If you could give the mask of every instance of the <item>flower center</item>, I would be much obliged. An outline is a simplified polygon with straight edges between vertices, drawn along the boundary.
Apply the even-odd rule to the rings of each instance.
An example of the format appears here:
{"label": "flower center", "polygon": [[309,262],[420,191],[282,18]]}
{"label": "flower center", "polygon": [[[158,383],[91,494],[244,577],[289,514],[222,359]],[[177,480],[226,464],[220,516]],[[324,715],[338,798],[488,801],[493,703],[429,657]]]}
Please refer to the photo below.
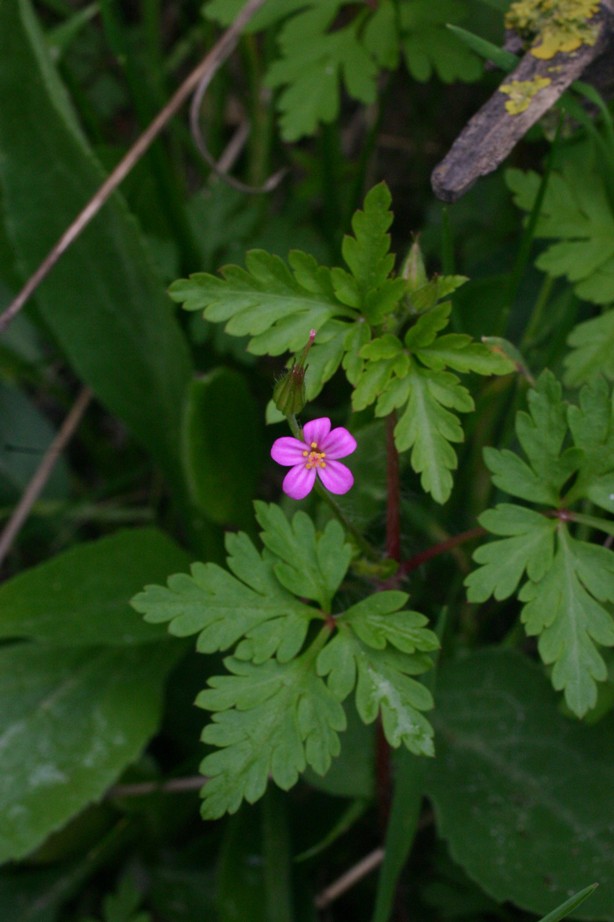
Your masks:
{"label": "flower center", "polygon": [[302,454],[306,460],[305,467],[309,470],[315,467],[326,468],[326,463],[324,460],[325,456],[325,452],[317,451],[318,447],[316,442],[310,442],[310,450],[304,450]]}

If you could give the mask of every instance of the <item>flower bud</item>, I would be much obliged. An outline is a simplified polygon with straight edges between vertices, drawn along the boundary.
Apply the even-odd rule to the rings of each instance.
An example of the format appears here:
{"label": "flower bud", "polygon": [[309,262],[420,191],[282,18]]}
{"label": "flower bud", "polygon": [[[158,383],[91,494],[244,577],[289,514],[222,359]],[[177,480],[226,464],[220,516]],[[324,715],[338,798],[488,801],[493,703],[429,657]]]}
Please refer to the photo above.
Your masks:
{"label": "flower bud", "polygon": [[421,250],[417,236],[409,250],[402,267],[401,275],[408,283],[408,288],[411,293],[425,286],[428,280]]}
{"label": "flower bud", "polygon": [[288,369],[275,385],[273,393],[273,400],[278,410],[286,416],[294,416],[301,412],[307,401],[304,380],[307,369],[306,358],[317,332],[311,329],[308,342],[299,356],[292,359],[292,363]]}

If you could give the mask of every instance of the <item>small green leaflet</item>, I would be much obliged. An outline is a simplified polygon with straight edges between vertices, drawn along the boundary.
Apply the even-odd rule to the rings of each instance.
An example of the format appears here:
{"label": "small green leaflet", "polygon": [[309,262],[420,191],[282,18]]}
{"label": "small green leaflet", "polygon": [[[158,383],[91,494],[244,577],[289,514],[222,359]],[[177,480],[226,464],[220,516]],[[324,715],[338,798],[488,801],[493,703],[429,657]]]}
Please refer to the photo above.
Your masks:
{"label": "small green leaflet", "polygon": [[366,362],[362,374],[357,381],[353,399],[354,408],[360,410],[375,402],[375,416],[386,416],[394,410],[402,410],[395,428],[395,442],[400,453],[411,449],[411,465],[421,476],[422,487],[438,502],[443,503],[449,498],[453,482],[450,472],[456,468],[457,460],[452,444],[463,441],[463,432],[456,412],[471,412],[474,407],[472,398],[457,376],[446,369],[483,374],[504,374],[514,371],[514,363],[501,354],[496,354],[482,344],[472,342],[471,337],[460,334],[437,335],[449,322],[451,302],[444,302],[421,314],[402,340],[388,333],[362,347],[360,355]]}
{"label": "small green leaflet", "polygon": [[[399,590],[378,592],[336,614],[333,599],[347,573],[352,553],[340,525],[333,520],[319,533],[303,510],[288,520],[279,507],[258,502],[255,507],[264,547],[260,552],[244,533],[227,536],[228,571],[214,564],[193,564],[192,575],[178,574],[170,578],[166,587],[149,586],[131,602],[151,622],[169,622],[169,630],[180,637],[198,633],[198,650],[208,653],[233,648],[234,655],[225,660],[228,675],[212,677],[196,703],[215,713],[202,738],[217,749],[206,757],[201,768],[209,780],[204,789],[203,815],[209,818],[237,810],[243,798],[252,802],[262,795],[270,776],[284,790],[292,786],[306,766],[323,775],[340,749],[339,733],[346,727],[342,702],[354,691],[359,716],[368,724],[381,714],[385,735],[392,746],[403,745],[417,754],[432,755],[432,728],[421,712],[433,706],[429,691],[414,678],[428,669],[438,641],[422,614],[404,609],[408,596]],[[313,621],[321,623],[319,632],[307,634]]]}
{"label": "small green leaflet", "polygon": [[443,82],[453,82],[457,80],[474,81],[482,75],[482,66],[480,60],[469,47],[447,28],[448,23],[457,23],[464,18],[465,4],[450,0],[438,0],[437,4],[429,0],[414,0],[410,3],[399,2],[397,6],[401,33],[401,45],[408,69],[417,80],[426,82],[435,73]]}
{"label": "small green leaflet", "polygon": [[[573,285],[578,297],[599,304],[614,302],[614,217],[604,183],[586,145],[580,145],[566,155],[559,171],[554,171],[549,180],[535,230],[537,237],[557,239],[537,258],[536,265],[553,277],[566,276]],[[525,211],[531,211],[542,179],[535,173],[509,169],[506,174],[506,181],[513,193],[515,203]]]}
{"label": "small green leaflet", "polygon": [[[578,406],[564,403],[561,388],[551,372],[543,372],[529,398],[529,413],[518,413],[515,430],[527,461],[512,451],[487,449],[484,456],[496,485],[509,494],[554,510],[552,515],[514,504],[502,503],[482,514],[479,522],[498,539],[479,547],[473,557],[479,566],[466,580],[469,601],[481,602],[492,596],[501,601],[517,592],[523,606],[521,617],[528,635],[539,637],[538,648],[544,663],[552,666],[552,681],[555,689],[564,691],[567,704],[579,717],[595,706],[597,696],[596,682],[605,680],[608,672],[598,646],[614,646],[614,622],[604,603],[614,602],[614,553],[608,548],[575,538],[569,531],[574,512],[566,512],[577,500],[588,500],[607,511],[614,512],[614,405],[612,395],[602,378],[581,389]],[[611,523],[579,514],[578,519],[610,533]]]}
{"label": "small green leaflet", "polygon": [[566,367],[565,382],[570,386],[577,386],[591,380],[598,374],[602,374],[610,380],[614,380],[614,310],[608,310],[602,315],[580,323],[573,330],[568,338],[568,345],[572,348],[563,361]]}

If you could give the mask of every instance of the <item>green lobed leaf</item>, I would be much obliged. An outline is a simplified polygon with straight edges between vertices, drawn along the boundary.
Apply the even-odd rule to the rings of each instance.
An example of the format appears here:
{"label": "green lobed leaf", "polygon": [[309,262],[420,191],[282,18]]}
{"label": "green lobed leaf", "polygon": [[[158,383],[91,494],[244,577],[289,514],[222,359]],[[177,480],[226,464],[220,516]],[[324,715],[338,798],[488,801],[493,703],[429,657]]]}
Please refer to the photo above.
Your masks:
{"label": "green lobed leaf", "polygon": [[474,553],[473,558],[480,566],[465,579],[469,601],[482,602],[492,595],[497,600],[505,599],[514,593],[525,574],[533,581],[540,581],[552,565],[554,550],[554,540],[557,522],[530,509],[510,504],[501,504],[479,516],[479,522],[491,533],[508,537],[481,545]]}
{"label": "green lobed leaf", "polygon": [[[169,622],[169,633],[182,637],[198,634],[197,649],[204,654],[227,649],[266,622],[271,622],[265,637],[272,643],[272,653],[278,652],[288,659],[295,655],[302,644],[310,621],[321,616],[316,610],[299,601],[278,582],[273,572],[273,560],[261,558],[246,534],[227,536],[227,548],[230,554],[229,563],[239,578],[213,563],[191,565],[191,576],[181,572],[170,577],[166,586],[149,585],[132,599],[132,606],[151,623]],[[264,655],[262,634],[255,634],[256,654]],[[286,630],[280,634],[280,621]]]}
{"label": "green lobed leaf", "polygon": [[403,654],[391,649],[374,650],[360,640],[347,624],[340,624],[338,632],[318,656],[317,668],[320,675],[327,676],[328,686],[334,696],[341,701],[355,689],[356,706],[361,719],[368,725],[380,715],[385,737],[392,747],[404,746],[418,755],[434,755],[432,727],[420,712],[432,708],[432,698],[429,691],[411,676],[426,671],[430,664],[429,658],[419,655]]}
{"label": "green lobed leaf", "polygon": [[[450,471],[457,468],[457,458],[451,444],[463,441],[463,433],[458,417],[451,411],[470,412],[474,405],[469,393],[460,383],[456,376],[448,372],[427,371],[414,364],[408,376],[409,396],[404,411],[400,416],[394,430],[396,446],[400,452],[411,450],[410,458],[413,469],[420,474],[422,487],[439,503],[446,502],[451,492],[453,483]],[[378,416],[385,409],[383,404],[376,411]]]}
{"label": "green lobed leaf", "polygon": [[611,714],[590,728],[563,717],[541,669],[514,651],[488,648],[454,661],[444,661],[438,671],[436,712],[437,759],[427,762],[426,791],[434,807],[438,831],[447,841],[453,859],[497,902],[509,901],[540,916],[594,879],[601,883],[589,901],[573,914],[575,918],[613,920],[614,882],[610,870],[614,856],[611,829],[614,823],[614,808],[608,792],[614,748],[614,719]]}
{"label": "green lobed leaf", "polygon": [[263,529],[261,536],[263,543],[278,559],[274,564],[274,572],[280,583],[294,595],[317,601],[324,610],[329,612],[333,595],[339,587],[348,569],[352,554],[352,548],[345,540],[343,528],[337,520],[330,520],[319,535],[306,512],[298,511],[290,522],[278,506],[255,502],[257,520]]}
{"label": "green lobed leaf", "polygon": [[[364,309],[371,322],[381,320],[384,314],[395,308],[405,289],[405,284],[402,279],[397,280],[389,279],[394,265],[394,255],[390,253],[390,237],[387,232],[394,218],[390,210],[391,196],[388,188],[383,182],[372,188],[365,197],[363,209],[356,212],[352,220],[354,236],[346,235],[343,240],[342,249],[343,258],[351,271],[361,297],[360,307]],[[387,299],[386,287],[392,288],[391,303],[386,303],[384,311],[381,307],[382,295]]]}
{"label": "green lobed leaf", "polygon": [[396,447],[401,452],[411,450],[410,460],[414,470],[421,475],[422,486],[438,502],[444,503],[450,495],[453,483],[450,472],[456,468],[457,458],[451,443],[461,442],[465,436],[455,412],[470,412],[474,405],[469,393],[453,373],[443,370],[448,367],[485,374],[505,374],[515,369],[511,360],[471,341],[470,337],[458,334],[437,335],[449,322],[451,302],[444,302],[421,314],[405,335],[403,344],[394,334],[386,333],[362,346],[359,354],[364,363],[357,377],[352,398],[354,409],[360,410],[376,402],[375,416],[382,417],[403,408],[394,430]]}
{"label": "green lobed leaf", "polygon": [[412,0],[411,4],[400,3],[398,7],[399,19],[402,35],[402,48],[409,71],[418,81],[428,81],[434,71],[441,80],[448,82],[459,80],[473,81],[481,77],[482,69],[478,56],[447,29],[447,23],[456,23],[463,18],[465,11],[465,4],[449,0],[438,0],[437,5],[427,0]]}
{"label": "green lobed leaf", "polygon": [[307,655],[283,665],[271,660],[258,666],[229,658],[224,662],[231,675],[211,679],[209,689],[199,693],[197,705],[214,711],[213,721],[203,731],[203,740],[219,748],[206,757],[200,767],[207,780],[203,793],[202,815],[206,818],[216,818],[226,812],[235,813],[243,799],[253,804],[264,793],[269,777],[284,791],[293,786],[307,765],[323,776],[340,749],[338,733],[346,726],[343,708],[322,679],[316,676]]}
{"label": "green lobed leaf", "polygon": [[[566,151],[560,168],[552,173],[548,183],[535,230],[536,236],[557,239],[537,258],[536,265],[553,277],[566,276],[573,285],[578,297],[601,304],[614,301],[614,216],[599,168],[586,143]],[[518,206],[529,213],[533,207],[540,183],[540,177],[533,172],[525,173],[519,170],[508,170],[506,179]]]}
{"label": "green lobed leaf", "polygon": [[565,356],[565,383],[573,388],[592,379],[597,375],[603,375],[610,380],[614,380],[614,310],[610,310],[599,316],[580,323],[572,331],[567,341],[572,350]]}
{"label": "green lobed leaf", "polygon": [[522,612],[522,621],[526,624],[527,635],[539,635],[538,649],[543,660],[547,665],[553,665],[552,680],[555,689],[564,691],[567,704],[576,715],[582,716],[597,704],[597,683],[607,679],[607,667],[598,649],[599,645],[614,646],[614,622],[610,613],[601,603],[614,601],[614,553],[608,549],[576,540],[570,536],[565,525],[560,524],[557,533],[557,549],[551,565],[541,580],[527,582],[519,594],[520,601],[525,602]]}
{"label": "green lobed leaf", "polygon": [[[478,548],[473,559],[481,566],[466,578],[469,601],[482,602],[490,596],[503,600],[515,592],[521,580],[526,577],[517,597],[523,605],[521,616],[529,635],[539,636],[538,649],[545,663],[553,666],[552,679],[555,689],[564,690],[567,705],[580,717],[595,706],[597,699],[597,682],[605,680],[607,671],[598,647],[614,645],[614,622],[604,603],[614,600],[614,554],[611,550],[571,537],[567,522],[575,519],[576,513],[566,511],[571,504],[585,498],[614,512],[614,406],[610,389],[602,378],[581,389],[578,406],[567,406],[563,400],[560,387],[550,372],[544,372],[529,397],[530,414],[518,413],[517,421],[518,438],[530,460],[530,467],[511,451],[486,450],[485,457],[496,485],[524,499],[553,506],[557,513],[551,517],[515,505],[503,504],[482,514],[479,522],[492,533],[505,537]],[[576,521],[589,527],[609,529],[609,523],[578,512]],[[569,429],[576,447],[564,449]],[[576,475],[566,495],[561,497],[571,474]]]}
{"label": "green lobed leaf", "polygon": [[285,140],[295,140],[307,134],[313,134],[319,123],[330,123],[339,111],[341,83],[342,79],[350,95],[364,103],[372,103],[376,97],[377,66],[373,57],[366,49],[359,30],[360,18],[356,17],[345,26],[328,31],[340,8],[346,4],[341,0],[314,0],[286,22],[280,31],[278,39],[281,55],[269,68],[266,78],[267,85],[275,88],[284,87],[276,103],[281,113],[280,122],[282,135]]}
{"label": "green lobed leaf", "polygon": [[[112,413],[122,419],[158,462],[177,488],[182,483],[179,455],[179,408],[190,376],[190,361],[186,343],[162,290],[161,282],[152,266],[137,227],[120,196],[115,194],[95,221],[91,223],[59,261],[37,291],[36,300],[42,320],[74,369]],[[0,4],[0,92],[4,101],[0,109],[0,195],[6,226],[24,280],[30,275],[105,179],[84,139],[27,0]]]}
{"label": "green lobed leaf", "polygon": [[584,497],[610,512],[614,512],[614,396],[603,378],[599,378],[590,384],[583,387],[579,393],[579,406],[570,406],[568,410],[568,422],[574,443],[583,456],[579,473],[566,498],[568,504]]}
{"label": "green lobed leaf", "polygon": [[0,651],[0,716],[4,742],[0,758],[0,861],[20,858],[28,854],[84,807],[100,798],[127,765],[134,761],[157,728],[160,717],[166,676],[181,651],[181,646],[165,643],[134,647],[64,647],[30,642],[6,645]]}
{"label": "green lobed leaf", "polygon": [[329,271],[319,267],[313,258],[303,253],[291,253],[288,265],[280,258],[264,251],[252,250],[246,254],[246,270],[232,265],[223,269],[221,278],[205,273],[197,273],[187,280],[181,279],[171,285],[169,293],[174,300],[182,303],[186,310],[203,310],[206,320],[218,323],[226,322],[226,331],[235,336],[250,336],[249,351],[258,354],[279,355],[286,351],[297,352],[307,344],[311,328],[319,331],[332,317],[339,316],[354,317],[354,313],[336,299],[330,282]]}
{"label": "green lobed leaf", "polygon": [[131,528],[91,542],[83,542],[47,561],[18,574],[0,586],[0,638],[24,638],[61,646],[80,646],[103,645],[119,646],[145,644],[164,640],[167,633],[146,624],[134,614],[129,605],[131,597],[146,581],[165,578],[169,571],[187,565],[188,557],[169,537],[154,528]]}
{"label": "green lobed leaf", "polygon": [[516,430],[519,442],[528,459],[528,464],[511,451],[488,448],[484,453],[486,463],[493,475],[493,481],[498,487],[515,496],[534,502],[558,506],[562,488],[582,463],[582,452],[576,448],[562,449],[567,433],[567,407],[562,398],[562,388],[550,371],[545,371],[540,376],[535,387],[528,394],[529,412],[520,411],[516,418]]}

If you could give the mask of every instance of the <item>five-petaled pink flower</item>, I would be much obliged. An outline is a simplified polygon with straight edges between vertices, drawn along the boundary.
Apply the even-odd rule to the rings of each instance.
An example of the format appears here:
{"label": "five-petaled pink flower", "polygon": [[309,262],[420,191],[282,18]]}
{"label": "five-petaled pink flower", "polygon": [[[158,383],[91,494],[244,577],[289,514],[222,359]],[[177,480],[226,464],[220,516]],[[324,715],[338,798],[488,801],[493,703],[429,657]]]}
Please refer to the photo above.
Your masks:
{"label": "five-petaled pink flower", "polygon": [[310,421],[303,428],[303,441],[291,436],[276,439],[271,449],[271,456],[278,463],[291,468],[285,477],[282,486],[284,492],[292,498],[298,500],[303,498],[312,490],[317,475],[328,490],[335,494],[344,494],[350,490],[354,482],[353,474],[346,466],[337,460],[351,454],[356,448],[356,440],[343,426],[331,430],[331,423],[329,418],[324,417]]}

